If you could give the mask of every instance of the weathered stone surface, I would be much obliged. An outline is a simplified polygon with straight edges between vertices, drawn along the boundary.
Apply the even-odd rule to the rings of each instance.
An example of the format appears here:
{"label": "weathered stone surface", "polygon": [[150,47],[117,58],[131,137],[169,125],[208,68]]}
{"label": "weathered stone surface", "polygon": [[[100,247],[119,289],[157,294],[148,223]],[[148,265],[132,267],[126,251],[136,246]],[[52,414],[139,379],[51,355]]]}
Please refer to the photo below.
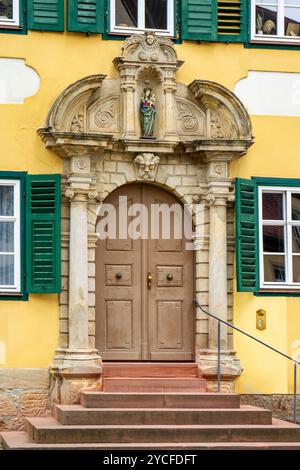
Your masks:
{"label": "weathered stone surface", "polygon": [[25,419],[21,417],[2,417],[4,418],[0,418],[0,431],[10,431],[21,430],[25,427],[24,426]]}
{"label": "weathered stone surface", "polygon": [[[289,394],[276,394],[272,395],[254,394],[246,394],[241,396],[241,404],[251,405],[263,408],[272,410],[274,417],[280,419],[289,421],[293,421],[293,395]],[[297,422],[300,423],[300,401],[298,398],[297,403]]]}
{"label": "weathered stone surface", "polygon": [[[293,411],[294,399],[293,395],[273,395],[273,410],[274,416],[280,419],[285,419],[291,421],[293,420]],[[297,402],[297,406],[296,410],[297,414],[297,422],[300,423],[300,401],[298,398]]]}
{"label": "weathered stone surface", "polygon": [[27,392],[22,394],[20,400],[20,414],[23,416],[41,416],[46,413],[46,409],[48,396],[48,392]]}
{"label": "weathered stone surface", "polygon": [[4,394],[0,394],[0,416],[17,416],[16,400],[16,396],[12,395],[8,396]]}
{"label": "weathered stone surface", "polygon": [[254,406],[261,407],[267,409],[272,409],[272,395],[256,394],[242,394],[241,397],[241,403],[246,405],[247,404]]}
{"label": "weathered stone surface", "polygon": [[23,389],[46,388],[49,386],[49,373],[48,369],[30,368],[19,369],[17,368],[12,369],[0,369],[0,389]]}
{"label": "weathered stone surface", "polygon": [[[221,381],[221,392],[226,393],[234,393],[235,389],[234,381]],[[212,380],[208,380],[207,383],[207,392],[217,392],[218,386],[218,385],[217,381]]]}

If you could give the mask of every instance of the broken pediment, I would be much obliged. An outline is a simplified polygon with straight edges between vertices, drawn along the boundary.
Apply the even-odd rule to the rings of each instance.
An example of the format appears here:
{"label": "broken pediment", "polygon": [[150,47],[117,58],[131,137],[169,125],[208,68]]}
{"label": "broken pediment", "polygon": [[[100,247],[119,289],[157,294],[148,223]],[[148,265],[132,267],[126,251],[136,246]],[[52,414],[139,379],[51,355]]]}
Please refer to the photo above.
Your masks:
{"label": "broken pediment", "polygon": [[180,144],[197,142],[198,148],[201,141],[209,142],[228,141],[244,141],[246,147],[252,143],[251,123],[247,111],[239,100],[231,91],[216,83],[197,79],[187,86],[176,81],[176,73],[182,62],[178,60],[174,44],[168,38],[157,36],[149,32],[143,35],[133,35],[124,42],[120,56],[113,61],[119,73],[119,79],[110,79],[101,74],[86,77],[71,85],[61,93],[50,110],[44,127],[38,131],[48,147],[71,145],[101,147],[124,144],[127,149],[142,147],[140,151],[173,151]]}

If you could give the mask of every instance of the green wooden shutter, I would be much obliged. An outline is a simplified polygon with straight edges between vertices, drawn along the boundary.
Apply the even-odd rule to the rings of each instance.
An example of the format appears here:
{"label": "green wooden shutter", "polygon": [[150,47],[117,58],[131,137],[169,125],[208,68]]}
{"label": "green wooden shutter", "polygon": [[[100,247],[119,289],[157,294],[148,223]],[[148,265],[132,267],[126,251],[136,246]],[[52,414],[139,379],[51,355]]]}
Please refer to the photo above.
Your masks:
{"label": "green wooden shutter", "polygon": [[28,9],[27,13],[28,19],[28,28],[33,30],[58,31],[64,31],[64,0],[28,0]]}
{"label": "green wooden shutter", "polygon": [[38,293],[54,293],[60,291],[61,266],[60,227],[60,175],[28,175],[26,183],[26,280],[27,292]]}
{"label": "green wooden shutter", "polygon": [[182,9],[182,38],[190,40],[217,41],[217,0],[183,0]]}
{"label": "green wooden shutter", "polygon": [[237,291],[243,291],[254,292],[258,289],[259,281],[258,238],[258,221],[257,198],[256,185],[255,181],[237,178],[236,181],[236,256],[237,278]]}
{"label": "green wooden shutter", "polygon": [[243,42],[247,41],[247,0],[217,0],[217,24],[218,40],[222,41],[235,42]]}
{"label": "green wooden shutter", "polygon": [[101,33],[104,32],[104,25],[105,13],[104,0],[68,0],[68,12],[67,27],[68,31],[73,32]]}

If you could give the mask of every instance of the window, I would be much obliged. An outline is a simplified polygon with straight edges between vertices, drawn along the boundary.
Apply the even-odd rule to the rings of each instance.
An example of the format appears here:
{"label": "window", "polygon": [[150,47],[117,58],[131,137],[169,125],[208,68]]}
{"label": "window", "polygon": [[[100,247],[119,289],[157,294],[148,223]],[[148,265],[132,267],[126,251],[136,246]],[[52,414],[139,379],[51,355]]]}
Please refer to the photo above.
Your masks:
{"label": "window", "polygon": [[252,0],[252,29],[251,39],[264,42],[296,43],[300,44],[300,0]]}
{"label": "window", "polygon": [[300,180],[295,179],[261,178],[244,179],[236,178],[236,251],[237,291],[261,293],[274,292],[300,294]]}
{"label": "window", "polygon": [[260,250],[260,271],[261,287],[280,287],[300,288],[300,190],[293,188],[259,187],[259,218],[260,222],[259,226]]}
{"label": "window", "polygon": [[3,27],[15,26],[19,26],[20,22],[19,13],[19,0],[0,0],[0,26]]}
{"label": "window", "polygon": [[20,181],[6,180],[0,180],[0,292],[20,292]]}
{"label": "window", "polygon": [[110,0],[110,33],[130,34],[146,30],[154,30],[169,36],[174,36],[174,7],[173,0]]}
{"label": "window", "polygon": [[29,175],[24,172],[0,172],[0,300],[27,300],[29,293],[55,293],[60,292],[61,275],[60,270],[61,257],[60,238],[60,175],[52,174]]}

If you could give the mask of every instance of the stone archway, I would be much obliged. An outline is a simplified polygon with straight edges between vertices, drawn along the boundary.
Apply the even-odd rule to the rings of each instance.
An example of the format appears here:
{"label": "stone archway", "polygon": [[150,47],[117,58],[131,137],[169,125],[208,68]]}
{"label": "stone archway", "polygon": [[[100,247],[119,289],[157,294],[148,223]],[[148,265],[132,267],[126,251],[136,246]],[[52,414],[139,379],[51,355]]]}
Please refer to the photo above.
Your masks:
{"label": "stone archway", "polygon": [[[135,35],[124,42],[121,55],[113,60],[120,78],[110,79],[103,75],[86,77],[71,85],[61,93],[50,110],[45,124],[38,132],[47,147],[52,149],[64,159],[62,240],[63,246],[63,291],[61,297],[60,343],[55,358],[53,372],[57,379],[55,388],[70,389],[61,385],[67,377],[85,381],[88,376],[93,380],[101,375],[101,359],[95,346],[95,246],[97,238],[95,230],[98,209],[107,195],[124,184],[136,182],[149,182],[169,189],[181,199],[192,204],[195,214],[202,211],[204,215],[199,224],[202,230],[195,241],[196,273],[196,298],[223,319],[232,319],[232,306],[227,295],[233,288],[232,270],[234,240],[231,220],[234,197],[233,185],[229,173],[229,163],[246,153],[253,140],[249,115],[236,96],[220,84],[198,79],[187,86],[176,81],[176,71],[183,63],[178,59],[174,45],[169,39],[148,34]],[[214,322],[197,316],[196,360],[208,378],[216,376],[216,328]],[[140,120],[140,101],[144,86],[153,89],[156,96],[157,116],[154,128],[154,135],[147,139],[143,138]],[[223,378],[230,381],[240,374],[241,369],[226,330],[222,328]],[[69,400],[67,391],[63,400]]]}

